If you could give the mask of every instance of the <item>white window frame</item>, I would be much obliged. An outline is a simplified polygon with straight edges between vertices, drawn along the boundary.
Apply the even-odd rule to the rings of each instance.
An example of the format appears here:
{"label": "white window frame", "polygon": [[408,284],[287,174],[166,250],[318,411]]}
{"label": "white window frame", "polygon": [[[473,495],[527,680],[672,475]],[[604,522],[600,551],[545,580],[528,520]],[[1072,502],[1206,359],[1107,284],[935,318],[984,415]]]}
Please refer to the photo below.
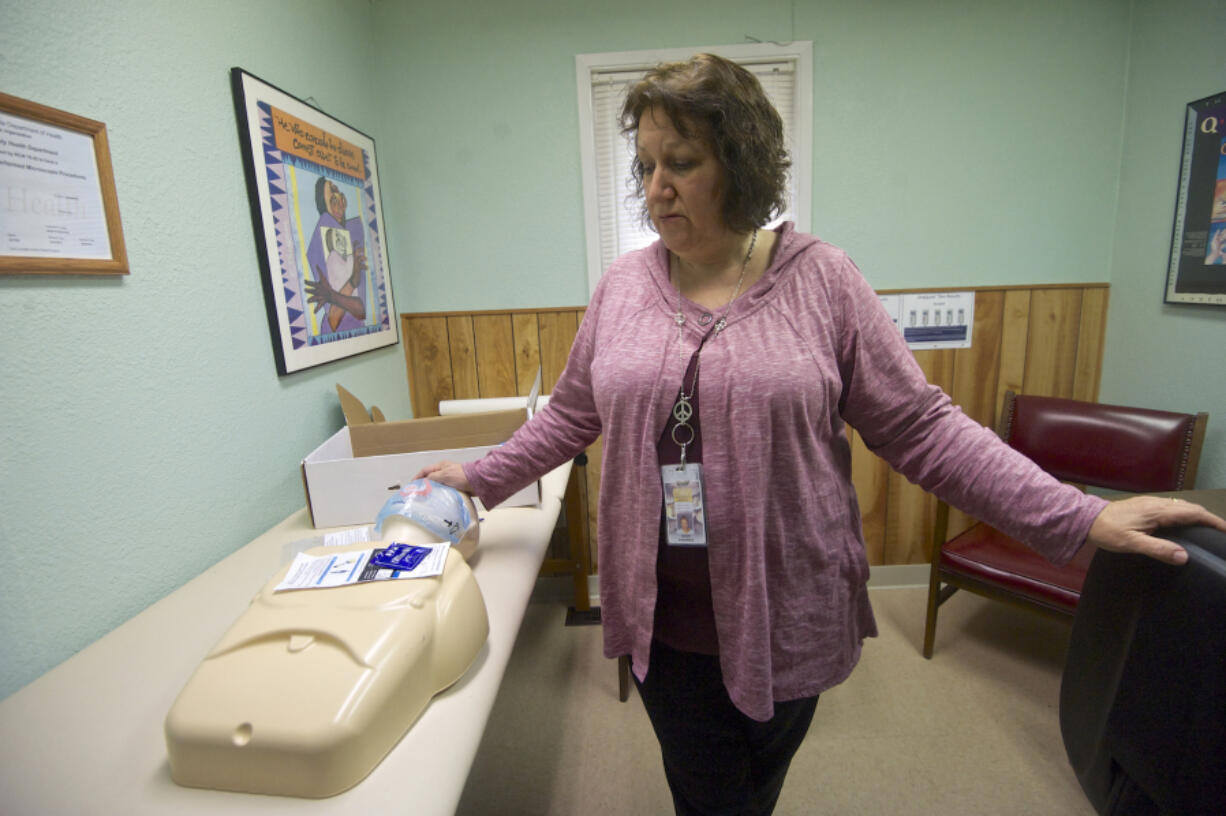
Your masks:
{"label": "white window frame", "polygon": [[593,77],[605,73],[648,69],[659,63],[683,61],[698,53],[712,53],[740,63],[791,61],[795,63],[794,120],[792,128],[790,183],[795,195],[794,219],[798,230],[810,233],[813,105],[812,100],[812,41],[797,41],[784,45],[768,43],[580,54],[575,57],[578,101],[583,197],[589,297],[603,273],[601,258],[599,200],[597,179],[596,136],[594,128]]}

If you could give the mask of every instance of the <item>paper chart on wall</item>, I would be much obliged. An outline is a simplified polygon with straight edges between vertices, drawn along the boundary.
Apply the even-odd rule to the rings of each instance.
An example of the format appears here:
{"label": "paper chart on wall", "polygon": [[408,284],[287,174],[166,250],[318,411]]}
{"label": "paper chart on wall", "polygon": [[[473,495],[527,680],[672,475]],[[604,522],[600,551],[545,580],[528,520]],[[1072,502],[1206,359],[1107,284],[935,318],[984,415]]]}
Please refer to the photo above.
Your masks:
{"label": "paper chart on wall", "polygon": [[974,324],[974,312],[975,292],[920,293],[896,295],[879,295],[882,304],[912,350],[951,348],[970,348],[972,344],[972,328]]}

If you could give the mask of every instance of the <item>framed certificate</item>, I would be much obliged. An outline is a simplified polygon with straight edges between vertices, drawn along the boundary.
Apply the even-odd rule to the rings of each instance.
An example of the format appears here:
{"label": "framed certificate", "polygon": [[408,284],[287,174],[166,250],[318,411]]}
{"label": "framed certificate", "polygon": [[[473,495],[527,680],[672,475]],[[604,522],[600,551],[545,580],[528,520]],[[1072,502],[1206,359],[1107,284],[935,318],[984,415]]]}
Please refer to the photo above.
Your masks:
{"label": "framed certificate", "polygon": [[1188,104],[1186,108],[1182,157],[1165,297],[1165,302],[1226,305],[1226,91]]}
{"label": "framed certificate", "polygon": [[0,274],[125,274],[129,273],[105,124],[0,92]]}

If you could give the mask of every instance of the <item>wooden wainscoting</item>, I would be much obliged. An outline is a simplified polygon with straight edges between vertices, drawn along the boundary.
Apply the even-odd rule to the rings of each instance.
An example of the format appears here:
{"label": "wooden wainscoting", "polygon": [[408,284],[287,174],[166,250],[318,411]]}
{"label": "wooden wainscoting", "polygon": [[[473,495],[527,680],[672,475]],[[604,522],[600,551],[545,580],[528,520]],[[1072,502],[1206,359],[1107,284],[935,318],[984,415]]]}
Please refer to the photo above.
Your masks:
{"label": "wooden wainscoting", "polygon": [[[1025,287],[977,287],[972,348],[915,352],[915,357],[931,381],[946,390],[971,418],[995,428],[1005,390],[1094,401],[1098,397],[1109,290],[1106,283]],[[435,416],[440,399],[526,395],[539,364],[542,370],[544,393],[550,390],[562,370],[584,308],[401,314],[410,395],[415,416]],[[853,479],[860,501],[869,560],[873,565],[925,563],[929,560],[936,500],[897,474],[868,450],[853,430]],[[589,449],[582,497],[592,543],[595,538],[596,499],[599,490],[600,442]],[[963,530],[971,521],[955,510],[951,512],[950,534]],[[563,542],[551,548],[550,558],[565,558]],[[887,294],[946,290],[883,290]],[[589,554],[592,571],[598,570],[595,551]]]}
{"label": "wooden wainscoting", "polygon": [[[1065,286],[976,288],[975,317],[971,349],[918,351],[914,355],[930,381],[942,387],[969,416],[989,427],[996,427],[1005,391],[1095,401],[1098,396],[1109,290],[1105,283]],[[852,433],[853,479],[861,505],[864,533],[871,565],[925,563],[929,562],[937,500],[893,471],[867,449],[858,434]],[[951,510],[949,536],[966,529],[973,522],[957,510]]]}
{"label": "wooden wainscoting", "polygon": [[[420,313],[401,313],[401,324],[411,403],[415,417],[436,416],[440,400],[515,396],[529,393],[539,365],[542,375],[542,393],[549,393],[563,370],[585,307],[524,310]],[[571,563],[577,558],[590,575],[598,571],[595,549],[590,543],[596,540],[596,498],[599,490],[601,447],[599,440],[587,450],[588,463],[581,479],[572,479],[567,505],[567,538],[556,537],[548,550],[546,572],[568,571],[563,562]],[[585,553],[572,553],[568,543],[581,537],[580,523],[587,528]]]}

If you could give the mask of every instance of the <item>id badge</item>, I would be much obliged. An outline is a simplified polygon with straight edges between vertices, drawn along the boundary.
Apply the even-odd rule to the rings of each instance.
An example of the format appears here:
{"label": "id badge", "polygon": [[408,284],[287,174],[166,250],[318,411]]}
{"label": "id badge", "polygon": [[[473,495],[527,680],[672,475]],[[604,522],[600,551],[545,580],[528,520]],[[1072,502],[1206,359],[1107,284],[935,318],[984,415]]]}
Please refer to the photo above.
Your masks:
{"label": "id badge", "polygon": [[660,467],[664,491],[664,503],[666,522],[666,539],[668,544],[682,546],[707,546],[702,488],[701,463],[689,463],[684,466],[666,465]]}

